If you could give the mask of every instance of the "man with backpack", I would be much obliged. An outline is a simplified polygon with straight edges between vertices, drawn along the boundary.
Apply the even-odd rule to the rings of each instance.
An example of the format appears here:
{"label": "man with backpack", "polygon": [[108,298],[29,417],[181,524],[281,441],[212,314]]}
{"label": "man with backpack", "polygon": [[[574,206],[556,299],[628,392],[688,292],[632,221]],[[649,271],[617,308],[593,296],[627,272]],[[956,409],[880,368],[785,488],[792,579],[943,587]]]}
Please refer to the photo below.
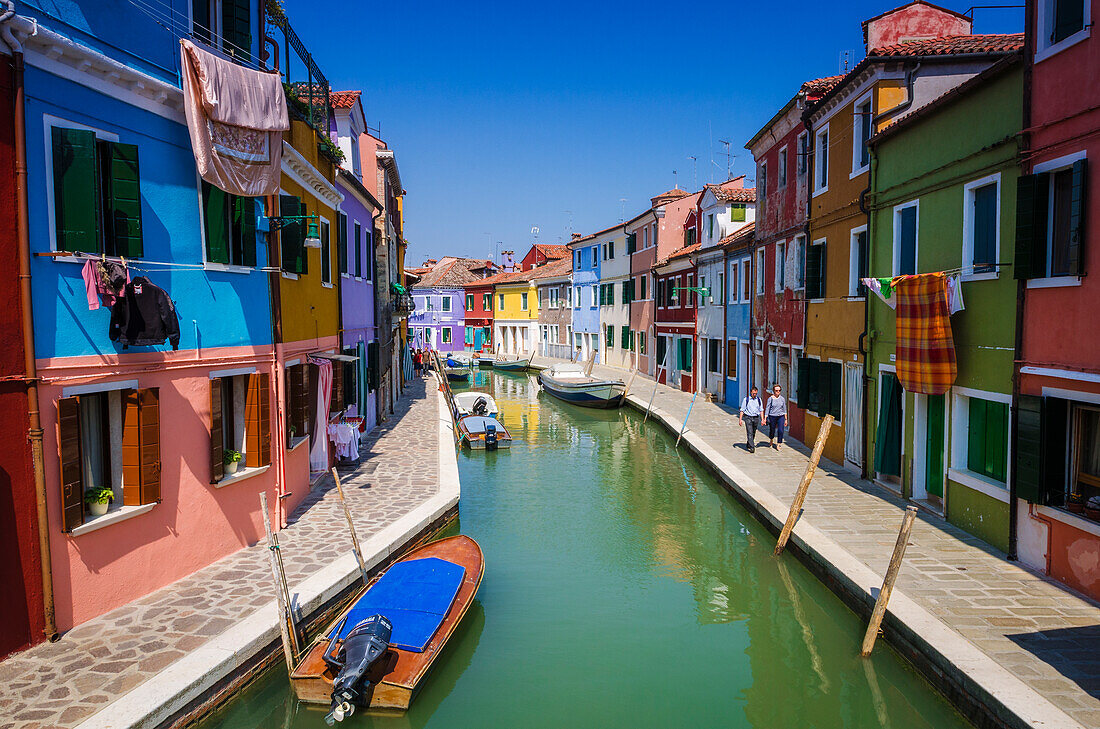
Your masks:
{"label": "man with backpack", "polygon": [[739,425],[746,426],[747,440],[747,447],[750,453],[755,453],[756,432],[761,427],[761,417],[763,410],[763,403],[759,397],[757,386],[751,386],[749,395],[743,398],[739,412]]}

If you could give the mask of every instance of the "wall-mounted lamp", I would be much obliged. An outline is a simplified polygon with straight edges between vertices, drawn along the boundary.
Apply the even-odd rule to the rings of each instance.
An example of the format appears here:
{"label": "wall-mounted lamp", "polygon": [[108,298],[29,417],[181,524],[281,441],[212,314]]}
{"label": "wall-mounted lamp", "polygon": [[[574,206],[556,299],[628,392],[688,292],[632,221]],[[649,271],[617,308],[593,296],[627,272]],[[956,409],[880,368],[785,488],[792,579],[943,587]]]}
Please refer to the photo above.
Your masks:
{"label": "wall-mounted lamp", "polygon": [[312,214],[313,215],[291,216],[275,216],[267,218],[272,230],[280,230],[286,226],[295,223],[300,223],[303,221],[309,221],[306,230],[306,235],[304,241],[306,247],[320,248],[321,244],[318,220],[318,215]]}
{"label": "wall-mounted lamp", "polygon": [[671,297],[671,301],[675,303],[679,300],[676,291],[682,290],[686,290],[694,292],[701,297],[705,298],[710,296],[710,289],[705,287],[674,287]]}

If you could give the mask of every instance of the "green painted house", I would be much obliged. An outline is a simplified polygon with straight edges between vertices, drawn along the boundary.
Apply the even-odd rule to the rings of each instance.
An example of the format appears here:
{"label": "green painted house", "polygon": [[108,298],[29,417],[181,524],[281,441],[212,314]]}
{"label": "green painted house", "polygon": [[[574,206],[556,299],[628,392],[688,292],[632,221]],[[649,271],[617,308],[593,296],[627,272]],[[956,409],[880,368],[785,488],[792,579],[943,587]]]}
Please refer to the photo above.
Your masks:
{"label": "green painted house", "polygon": [[960,270],[964,309],[950,316],[959,374],[953,387],[942,396],[903,392],[895,375],[896,322],[894,310],[876,296],[869,297],[867,330],[868,456],[875,479],[1002,550],[1007,550],[1009,529],[1008,466],[1017,284],[1012,273],[1015,209],[1023,109],[1023,63],[1018,55],[1005,59],[883,130],[872,139],[873,159],[869,196],[869,272],[872,277]]}

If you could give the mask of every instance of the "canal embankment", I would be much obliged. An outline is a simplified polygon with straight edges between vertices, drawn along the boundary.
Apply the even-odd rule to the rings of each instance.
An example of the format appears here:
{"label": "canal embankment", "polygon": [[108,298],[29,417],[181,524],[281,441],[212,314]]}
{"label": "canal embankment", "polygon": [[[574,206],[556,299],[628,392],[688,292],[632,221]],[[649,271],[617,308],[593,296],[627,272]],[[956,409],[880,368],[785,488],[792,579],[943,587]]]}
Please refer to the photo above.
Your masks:
{"label": "canal embankment", "polygon": [[[17,729],[69,728],[120,729],[176,726],[197,717],[273,662],[282,660],[277,613],[267,549],[260,534],[257,543],[186,578],[71,630],[56,643],[41,645],[0,662],[0,706],[4,707],[5,725]],[[459,481],[451,422],[445,403],[430,380],[414,380],[389,420],[363,439],[359,466],[340,475],[369,570],[377,571],[402,552],[449,521],[458,509]],[[319,624],[359,583],[359,571],[331,477],[319,482],[280,533],[280,543],[296,614],[305,626]]]}
{"label": "canal embankment", "polygon": [[[1100,605],[1006,559],[1004,554],[932,514],[922,513],[909,541],[910,546],[883,625],[884,636],[979,727],[1100,727],[1100,653],[1095,647],[1100,629]],[[822,461],[788,547],[860,616],[870,615],[908,502],[837,465]],[[712,473],[774,533],[781,529],[807,461],[808,449],[797,443],[778,451],[762,447],[749,454],[735,410],[698,398],[692,407],[691,395],[638,376],[626,400],[635,409],[645,411],[652,400],[651,418],[677,434],[688,417],[681,446],[693,452]],[[594,375],[630,379],[623,371],[596,365]],[[547,366],[552,360],[538,356],[536,366]]]}

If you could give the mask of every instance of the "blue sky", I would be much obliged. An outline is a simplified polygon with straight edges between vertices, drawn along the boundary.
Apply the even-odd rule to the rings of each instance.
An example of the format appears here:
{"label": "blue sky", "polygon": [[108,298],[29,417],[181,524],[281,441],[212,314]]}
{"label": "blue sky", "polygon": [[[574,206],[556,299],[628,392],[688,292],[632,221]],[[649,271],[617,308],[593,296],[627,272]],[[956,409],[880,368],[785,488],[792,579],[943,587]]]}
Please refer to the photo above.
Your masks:
{"label": "blue sky", "polygon": [[[291,21],[335,89],[361,88],[367,119],[395,149],[406,191],[406,237],[410,243],[407,266],[441,255],[485,256],[502,247],[523,254],[532,243],[531,228],[538,225],[540,243],[568,241],[568,229],[587,234],[646,210],[650,197],[675,185],[692,188],[694,154],[696,186],[725,179],[726,161],[719,139],[731,140],[734,173],[755,174],[745,143],[796,91],[802,81],[840,72],[843,50],[855,63],[863,54],[860,22],[904,1],[721,3],[672,4],[640,2],[476,3],[430,2],[370,3],[365,13],[359,0],[333,0],[319,13],[315,2],[285,0]],[[976,10],[975,32],[1021,32],[1023,10]],[[964,12],[971,2],[945,2],[944,6]]]}

